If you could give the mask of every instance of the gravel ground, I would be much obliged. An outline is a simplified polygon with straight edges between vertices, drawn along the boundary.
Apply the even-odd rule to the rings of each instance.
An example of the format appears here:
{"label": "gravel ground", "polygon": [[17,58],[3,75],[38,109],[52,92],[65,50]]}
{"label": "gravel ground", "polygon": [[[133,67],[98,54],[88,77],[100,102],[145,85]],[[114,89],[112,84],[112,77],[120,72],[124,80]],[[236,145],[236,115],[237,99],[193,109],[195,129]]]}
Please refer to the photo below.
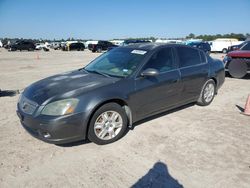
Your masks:
{"label": "gravel ground", "polygon": [[[189,105],[174,111],[168,112],[143,122],[130,131],[120,140],[110,145],[100,146],[91,143],[81,142],[68,145],[63,147],[45,143],[30,136],[22,127],[15,112],[18,96],[8,97],[0,97],[0,187],[38,187],[115,187],[154,187],[225,188],[248,188],[250,184],[250,117],[242,115],[238,107],[244,107],[247,97],[250,92],[250,77],[243,79],[235,79],[228,77],[212,104],[207,107],[201,107],[194,105]],[[60,51],[40,52],[10,52],[0,49],[0,89],[5,90],[21,90],[33,82],[54,74],[80,68],[99,55],[88,51],[80,52],[64,52]],[[213,57],[222,58],[222,54],[212,54]]]}

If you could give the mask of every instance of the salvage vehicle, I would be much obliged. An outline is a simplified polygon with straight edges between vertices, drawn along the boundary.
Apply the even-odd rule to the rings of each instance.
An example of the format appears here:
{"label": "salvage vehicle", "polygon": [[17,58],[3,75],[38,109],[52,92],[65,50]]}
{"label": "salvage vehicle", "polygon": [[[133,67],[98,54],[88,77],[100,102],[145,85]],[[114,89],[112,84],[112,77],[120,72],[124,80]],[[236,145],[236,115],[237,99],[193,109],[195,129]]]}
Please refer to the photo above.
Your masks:
{"label": "salvage vehicle", "polygon": [[117,47],[117,45],[115,45],[112,43],[108,41],[97,41],[97,43],[92,43],[88,44],[88,49],[93,52],[97,52],[101,53],[103,51],[108,50],[108,48],[113,47]]}
{"label": "salvage vehicle", "polygon": [[241,50],[232,51],[227,54],[223,60],[223,61],[225,65],[225,71],[229,73],[232,77],[237,78],[241,78],[245,77],[249,72],[250,74],[250,43],[248,42],[239,49]]}
{"label": "salvage vehicle", "polygon": [[33,42],[29,41],[18,41],[14,43],[9,45],[9,51],[15,51],[19,50],[22,51],[24,50],[33,51],[35,50],[35,46]]}
{"label": "salvage vehicle", "polygon": [[222,61],[213,59],[201,50],[184,45],[170,44],[137,44],[124,47],[119,47],[105,53],[98,57],[85,67],[80,69],[46,78],[35,83],[26,88],[21,95],[17,105],[17,113],[24,128],[33,136],[46,142],[57,144],[67,143],[80,140],[88,139],[97,144],[108,144],[118,140],[124,135],[128,127],[132,127],[134,123],[156,114],[190,103],[196,102],[198,105],[205,106],[211,103],[225,79],[224,65]]}

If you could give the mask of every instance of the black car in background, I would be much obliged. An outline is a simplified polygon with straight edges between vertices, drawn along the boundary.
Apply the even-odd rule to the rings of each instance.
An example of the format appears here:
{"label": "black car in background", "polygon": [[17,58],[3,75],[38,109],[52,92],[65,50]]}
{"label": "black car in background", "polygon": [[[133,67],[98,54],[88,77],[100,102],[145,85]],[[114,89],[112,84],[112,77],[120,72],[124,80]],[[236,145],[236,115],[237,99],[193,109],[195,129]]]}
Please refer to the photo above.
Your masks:
{"label": "black car in background", "polygon": [[85,45],[83,43],[79,42],[71,42],[73,43],[68,43],[66,44],[61,47],[63,51],[84,51],[85,47]]}
{"label": "black car in background", "polygon": [[193,47],[198,48],[204,51],[205,53],[210,54],[211,50],[211,47],[208,42],[191,42],[193,43],[189,43],[188,45]]}
{"label": "black car in background", "polygon": [[107,50],[109,49],[107,48],[113,47],[117,47],[117,45],[115,45],[112,43],[108,41],[98,41],[97,44],[90,44],[88,45],[88,49],[93,52],[101,52]]}
{"label": "black car in background", "polygon": [[35,44],[33,42],[29,41],[18,41],[14,43],[9,45],[9,47],[8,45],[9,51],[18,51],[16,50],[24,51],[22,50],[34,51],[35,49]]}
{"label": "black car in background", "polygon": [[101,55],[84,68],[61,74],[56,75],[39,81],[26,88],[20,97],[17,107],[17,113],[24,128],[33,136],[46,142],[58,144],[67,143],[80,140],[88,139],[97,144],[107,144],[115,141],[122,137],[125,133],[127,128],[142,119],[189,103],[196,102],[200,105],[205,106],[211,103],[224,81],[225,77],[224,66],[222,61],[213,59],[208,55],[204,51],[184,45],[168,44],[163,45],[159,44],[139,44],[116,48]]}

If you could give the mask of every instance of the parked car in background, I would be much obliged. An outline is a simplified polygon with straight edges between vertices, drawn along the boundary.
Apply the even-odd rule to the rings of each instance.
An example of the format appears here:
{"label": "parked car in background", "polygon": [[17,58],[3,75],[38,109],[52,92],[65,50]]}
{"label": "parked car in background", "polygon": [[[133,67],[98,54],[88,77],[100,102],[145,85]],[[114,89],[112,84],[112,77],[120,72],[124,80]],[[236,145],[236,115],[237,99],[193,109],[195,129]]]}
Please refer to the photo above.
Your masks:
{"label": "parked car in background", "polygon": [[115,45],[119,46],[125,41],[123,40],[111,40],[110,42],[114,44]]}
{"label": "parked car in background", "polygon": [[211,51],[214,52],[218,52],[227,53],[228,51],[228,47],[234,45],[238,45],[242,43],[244,41],[238,41],[238,39],[230,38],[219,38],[213,41],[210,41],[209,43],[211,47]]}
{"label": "parked car in background", "polygon": [[29,41],[18,41],[14,43],[9,45],[9,47],[8,45],[9,51],[14,51],[18,50],[22,51],[24,50],[33,51],[35,50],[35,46],[33,42]]}
{"label": "parked car in background", "polygon": [[85,47],[85,45],[81,42],[73,42],[69,43],[65,43],[67,44],[64,46],[62,46],[62,50],[65,51],[74,51],[72,50],[80,51],[84,51]]}
{"label": "parked car in background", "polygon": [[250,42],[246,42],[239,50],[229,52],[225,57],[223,61],[225,65],[225,71],[229,73],[232,77],[237,78],[242,78],[249,73],[250,73]]}
{"label": "parked car in background", "polygon": [[114,142],[124,135],[128,127],[141,120],[156,114],[190,103],[196,102],[200,105],[205,106],[211,103],[224,81],[225,77],[224,66],[222,61],[213,59],[201,50],[184,45],[176,45],[172,44],[168,45],[142,43],[129,46],[116,48],[101,55],[85,67],[71,72],[60,74],[44,79],[33,84],[26,88],[20,97],[17,107],[17,113],[24,128],[33,136],[46,142],[60,144],[87,139],[97,144],[106,144]]}
{"label": "parked car in background", "polygon": [[189,43],[188,46],[192,46],[193,47],[198,48],[204,51],[205,53],[210,54],[211,50],[211,48],[208,42],[191,42],[193,43]]}
{"label": "parked car in background", "polygon": [[51,49],[57,50],[61,49],[61,43],[59,42],[52,42],[50,46]]}
{"label": "parked car in background", "polygon": [[107,49],[111,47],[115,47],[117,46],[112,43],[108,41],[98,41],[96,44],[92,43],[88,45],[88,49],[93,52],[101,52],[107,50],[109,50]]}
{"label": "parked car in background", "polygon": [[0,48],[4,47],[3,46],[3,44],[1,40],[0,41]]}
{"label": "parked car in background", "polygon": [[240,43],[242,44],[237,45],[233,45],[228,47],[228,52],[236,50],[238,50],[243,46],[248,43],[250,43],[250,41],[246,41],[244,42]]}
{"label": "parked car in background", "polygon": [[35,49],[38,50],[40,50],[49,51],[49,47],[45,44],[47,43],[36,43],[35,45]]}
{"label": "parked car in background", "polygon": [[144,40],[130,39],[126,40],[124,40],[123,44],[122,42],[120,46],[125,46],[133,44],[142,43],[149,43],[152,41]]}
{"label": "parked car in background", "polygon": [[[120,46],[126,46],[134,44],[143,43],[149,43],[152,41],[144,40],[133,39],[129,39],[127,40],[123,40],[125,41],[121,43]],[[109,47],[108,50],[108,51],[114,48],[115,48],[119,46],[111,46],[113,47]]]}

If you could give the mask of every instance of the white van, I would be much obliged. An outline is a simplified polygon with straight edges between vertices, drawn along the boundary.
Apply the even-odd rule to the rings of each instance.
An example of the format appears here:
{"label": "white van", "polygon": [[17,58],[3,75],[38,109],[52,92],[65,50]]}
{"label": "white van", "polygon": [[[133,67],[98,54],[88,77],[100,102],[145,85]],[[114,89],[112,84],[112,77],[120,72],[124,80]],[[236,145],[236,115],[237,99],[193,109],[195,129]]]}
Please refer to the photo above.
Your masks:
{"label": "white van", "polygon": [[211,47],[211,51],[214,52],[220,52],[227,53],[228,49],[229,46],[241,44],[241,43],[245,41],[238,41],[238,39],[230,38],[219,38],[213,41],[210,41],[209,43]]}
{"label": "white van", "polygon": [[3,44],[1,40],[0,41],[0,48],[3,47]]}

